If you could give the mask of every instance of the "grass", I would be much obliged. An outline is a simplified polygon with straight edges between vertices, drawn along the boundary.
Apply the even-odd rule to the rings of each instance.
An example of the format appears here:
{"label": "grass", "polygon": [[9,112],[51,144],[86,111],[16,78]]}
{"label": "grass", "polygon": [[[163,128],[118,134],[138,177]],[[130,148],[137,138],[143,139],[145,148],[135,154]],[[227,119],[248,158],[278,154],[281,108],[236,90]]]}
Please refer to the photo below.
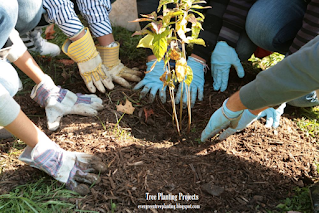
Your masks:
{"label": "grass", "polygon": [[23,185],[18,186],[8,194],[0,195],[0,212],[31,212],[35,213],[39,212],[41,213],[72,212],[93,212],[91,211],[85,211],[77,209],[77,205],[71,202],[70,203],[70,199],[76,200],[81,198],[78,194],[72,191],[64,189],[64,186],[58,183],[57,181],[43,177],[34,183]]}

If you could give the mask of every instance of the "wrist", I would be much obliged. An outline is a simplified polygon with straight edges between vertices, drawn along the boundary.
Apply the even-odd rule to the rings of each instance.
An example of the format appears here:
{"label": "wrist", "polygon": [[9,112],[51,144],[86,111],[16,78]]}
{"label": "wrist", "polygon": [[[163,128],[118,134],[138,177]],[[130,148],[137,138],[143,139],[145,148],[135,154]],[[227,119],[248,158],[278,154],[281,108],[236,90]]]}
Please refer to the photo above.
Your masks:
{"label": "wrist", "polygon": [[224,110],[222,110],[224,115],[225,115],[226,118],[231,119],[237,118],[241,113],[242,115],[243,110],[235,111],[233,111],[228,108],[227,109],[227,105],[226,107],[228,101],[230,100],[228,99],[226,99],[223,104],[222,109]]}

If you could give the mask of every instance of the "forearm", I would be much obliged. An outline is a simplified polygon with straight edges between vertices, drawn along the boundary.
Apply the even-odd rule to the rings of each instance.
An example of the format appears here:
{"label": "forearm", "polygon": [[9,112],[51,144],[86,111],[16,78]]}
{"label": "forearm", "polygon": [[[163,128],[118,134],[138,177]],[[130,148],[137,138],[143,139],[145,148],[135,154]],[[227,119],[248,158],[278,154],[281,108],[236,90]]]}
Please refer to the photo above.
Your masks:
{"label": "forearm", "polygon": [[27,50],[25,53],[14,62],[13,63],[23,72],[29,77],[37,84],[39,84],[42,80],[44,76],[45,75],[41,69],[30,54],[29,53]]}
{"label": "forearm", "polygon": [[[235,112],[242,110],[247,109],[246,105],[245,107],[240,98],[240,96],[239,91],[238,91],[232,95],[227,102],[226,105],[227,108],[232,111]],[[268,108],[267,106],[256,110],[250,110],[251,113],[255,115],[257,115],[262,111]]]}
{"label": "forearm", "polygon": [[307,94],[312,91],[317,90],[319,86],[318,58],[319,58],[319,36],[309,42],[297,52],[285,58],[285,59],[269,69],[258,74],[255,80],[241,88],[239,95],[240,95],[240,99],[243,105],[250,109],[259,109],[266,106],[273,106],[289,101]]}

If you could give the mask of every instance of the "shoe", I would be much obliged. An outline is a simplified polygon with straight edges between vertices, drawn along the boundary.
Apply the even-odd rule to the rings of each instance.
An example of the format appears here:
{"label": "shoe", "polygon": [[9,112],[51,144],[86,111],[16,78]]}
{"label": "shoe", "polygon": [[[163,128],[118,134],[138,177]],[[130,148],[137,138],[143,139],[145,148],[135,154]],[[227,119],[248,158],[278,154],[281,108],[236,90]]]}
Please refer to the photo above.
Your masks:
{"label": "shoe", "polygon": [[32,51],[40,54],[41,55],[49,55],[54,57],[55,56],[59,55],[61,51],[58,45],[48,42],[47,40],[42,37],[42,27],[36,27],[35,29],[25,34],[21,35],[20,36],[29,51]]}
{"label": "shoe", "polygon": [[319,105],[319,101],[315,91],[312,92],[306,95],[301,97],[288,102],[286,103],[292,106],[299,107],[310,107],[317,106]]}
{"label": "shoe", "polygon": [[7,139],[13,137],[13,135],[4,128],[5,127],[0,126],[0,139]]}

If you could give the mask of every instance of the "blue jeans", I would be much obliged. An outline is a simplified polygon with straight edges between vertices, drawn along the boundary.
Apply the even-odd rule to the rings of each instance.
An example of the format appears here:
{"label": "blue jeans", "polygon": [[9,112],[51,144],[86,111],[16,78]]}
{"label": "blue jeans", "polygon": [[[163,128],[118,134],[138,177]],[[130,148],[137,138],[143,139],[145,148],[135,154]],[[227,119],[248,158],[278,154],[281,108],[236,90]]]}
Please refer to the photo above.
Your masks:
{"label": "blue jeans", "polygon": [[[17,23],[15,27],[17,31],[21,34],[23,34],[35,28],[40,21],[41,19],[42,14],[46,12],[45,11],[42,5],[42,0],[17,0],[18,2],[19,8],[18,15],[18,19]],[[10,1],[12,0],[7,0]]]}
{"label": "blue jeans", "polygon": [[16,0],[10,0],[8,1],[0,1],[0,27],[1,31],[0,36],[0,49],[3,47],[7,40],[9,36],[17,21],[18,13],[18,4]]}
{"label": "blue jeans", "polygon": [[287,52],[295,37],[302,25],[303,18],[306,11],[307,5],[304,0],[258,0],[254,4],[249,11],[246,21],[246,30],[247,34],[254,44],[262,48],[270,51],[277,52],[284,54]]}
{"label": "blue jeans", "polygon": [[[286,54],[296,35],[302,26],[303,18],[307,8],[307,3],[302,0],[259,0],[250,8],[246,21],[246,31],[249,38],[253,43],[262,48],[274,52],[278,52],[282,54]],[[310,107],[319,105],[319,99],[318,101],[315,91],[297,99],[287,102],[290,105],[298,107]],[[242,45],[243,49],[246,46]]]}

